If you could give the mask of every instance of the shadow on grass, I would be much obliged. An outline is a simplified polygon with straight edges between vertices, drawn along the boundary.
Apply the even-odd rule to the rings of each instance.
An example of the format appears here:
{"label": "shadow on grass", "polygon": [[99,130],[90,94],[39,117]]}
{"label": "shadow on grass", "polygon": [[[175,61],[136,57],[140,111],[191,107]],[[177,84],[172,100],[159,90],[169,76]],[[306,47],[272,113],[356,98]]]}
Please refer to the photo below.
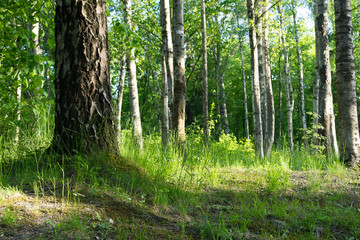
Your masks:
{"label": "shadow on grass", "polygon": [[271,176],[259,171],[227,171],[223,177],[223,182],[217,186],[206,186],[198,190],[190,190],[162,179],[153,179],[150,174],[129,159],[104,154],[64,156],[37,153],[23,157],[16,161],[2,165],[1,183],[3,189],[17,189],[20,193],[5,193],[0,204],[1,211],[10,207],[17,219],[13,225],[5,224],[2,216],[0,228],[0,238],[5,239],[131,239],[298,239],[360,239],[360,195],[358,174],[352,179],[344,181],[321,174],[318,180],[312,172],[292,172],[289,178],[291,184],[276,188],[276,181],[281,182],[281,177],[276,178],[273,185],[269,185]]}

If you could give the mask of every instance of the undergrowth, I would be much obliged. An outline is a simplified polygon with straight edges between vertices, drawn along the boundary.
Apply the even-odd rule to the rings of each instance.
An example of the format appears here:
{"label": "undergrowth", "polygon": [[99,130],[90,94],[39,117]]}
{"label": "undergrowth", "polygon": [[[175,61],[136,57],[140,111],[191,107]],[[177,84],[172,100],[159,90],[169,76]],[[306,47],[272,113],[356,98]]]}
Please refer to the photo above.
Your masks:
{"label": "undergrowth", "polygon": [[[130,130],[123,130],[121,136],[120,157],[97,152],[86,155],[78,154],[70,156],[44,152],[51,137],[45,138],[41,134],[16,145],[12,145],[10,140],[0,139],[0,214],[0,239],[17,239],[28,225],[38,233],[31,233],[39,239],[192,239],[360,239],[360,227],[359,174],[345,168],[336,156],[328,158],[304,149],[291,152],[285,148],[274,150],[271,158],[261,159],[255,157],[254,146],[250,140],[238,140],[232,135],[223,135],[218,141],[212,140],[207,151],[204,151],[202,137],[198,130],[190,129],[187,138],[187,156],[183,156],[174,148],[162,149],[160,134],[145,135],[143,152],[134,147]],[[33,227],[34,222],[43,227]],[[19,235],[10,234],[14,229]]]}

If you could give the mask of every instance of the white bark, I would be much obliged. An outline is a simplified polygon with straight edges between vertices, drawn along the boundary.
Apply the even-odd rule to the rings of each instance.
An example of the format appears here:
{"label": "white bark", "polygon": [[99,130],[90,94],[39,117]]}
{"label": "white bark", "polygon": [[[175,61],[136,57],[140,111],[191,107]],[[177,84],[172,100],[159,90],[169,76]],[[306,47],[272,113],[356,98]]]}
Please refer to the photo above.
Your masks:
{"label": "white bark", "polygon": [[288,137],[289,147],[292,152],[294,147],[293,142],[293,119],[294,99],[294,95],[291,81],[290,70],[289,58],[286,45],[286,41],[285,36],[283,24],[283,18],[282,14],[281,5],[280,4],[278,8],[280,17],[281,32],[282,30],[281,36],[283,47],[285,63],[285,85],[286,95],[287,111],[288,133]]}
{"label": "white bark", "polygon": [[249,34],[251,51],[252,61],[252,71],[253,103],[254,130],[255,138],[255,153],[261,158],[265,157],[264,156],[263,135],[262,128],[261,110],[260,97],[259,75],[258,62],[258,51],[256,41],[256,30],[254,25],[255,19],[255,4],[253,0],[247,0],[247,5],[249,24]]}
{"label": "white bark", "polygon": [[201,11],[202,33],[202,54],[203,76],[203,90],[202,94],[203,116],[204,139],[204,145],[206,149],[208,148],[209,138],[209,133],[208,112],[208,76],[207,55],[207,42],[206,21],[206,9],[205,0],[201,0]]}
{"label": "white bark", "polygon": [[[135,54],[135,48],[132,48],[127,55],[127,64],[129,80],[129,86],[130,100],[131,104],[130,105],[132,109],[131,111],[132,115],[133,127],[133,135],[137,144],[142,151],[143,147],[143,143],[142,132],[139,102],[137,83],[136,69]],[[130,29],[133,29],[132,17],[131,0],[123,0],[124,4],[124,18],[126,22]]]}

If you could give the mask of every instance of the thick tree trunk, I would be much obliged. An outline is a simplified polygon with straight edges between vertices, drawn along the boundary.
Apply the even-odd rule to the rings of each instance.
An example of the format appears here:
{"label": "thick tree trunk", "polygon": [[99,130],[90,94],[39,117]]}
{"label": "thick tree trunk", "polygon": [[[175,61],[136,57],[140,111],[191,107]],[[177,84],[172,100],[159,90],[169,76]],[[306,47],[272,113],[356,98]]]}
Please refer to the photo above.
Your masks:
{"label": "thick tree trunk", "polygon": [[116,121],[116,133],[118,141],[119,145],[120,144],[121,138],[121,121],[122,107],[123,95],[124,89],[124,85],[126,73],[126,59],[125,54],[120,61],[121,67],[120,65],[121,69],[120,78],[118,86],[117,108]]}
{"label": "thick tree trunk", "polygon": [[266,156],[269,157],[271,156],[272,147],[274,142],[275,132],[275,114],[274,101],[272,85],[271,73],[269,48],[268,37],[269,32],[268,19],[268,10],[267,8],[268,4],[268,0],[265,0],[263,4],[263,11],[262,9],[263,15],[263,50],[264,64],[265,78],[265,84],[266,106],[266,127],[264,147]]}
{"label": "thick tree trunk", "polygon": [[301,121],[303,132],[303,136],[305,148],[307,148],[308,144],[308,141],[306,137],[307,124],[306,120],[305,101],[304,86],[303,65],[302,55],[298,30],[297,18],[296,13],[296,9],[295,0],[292,0],[292,7],[293,21],[295,33],[295,37],[297,49],[298,65],[299,88],[299,92],[300,110]]}
{"label": "thick tree trunk", "polygon": [[168,36],[169,34],[171,39],[171,32],[168,32],[170,25],[169,0],[160,0],[160,11],[162,31],[162,55],[161,59],[162,67],[162,77],[161,100],[161,124],[162,144],[164,148],[168,147],[170,143],[170,137],[169,120],[170,122],[169,113],[169,94],[170,96],[172,93],[168,86],[170,82],[171,85],[172,79],[169,80],[170,74],[168,74],[168,66],[170,67],[167,60],[169,59],[168,54],[169,54],[168,45]]}
{"label": "thick tree trunk", "polygon": [[255,147],[255,151],[257,155],[261,158],[265,157],[264,156],[263,136],[262,129],[261,109],[260,98],[259,73],[258,68],[258,51],[256,41],[256,30],[254,25],[255,19],[255,5],[253,0],[247,0],[247,5],[249,24],[249,33],[251,52],[252,77],[253,97],[253,109],[254,127]]}
{"label": "thick tree trunk", "polygon": [[74,1],[56,0],[55,34],[56,43],[55,62],[55,90],[56,94],[55,107],[55,123],[54,138],[51,149],[61,153],[67,152],[90,152],[93,148],[106,151],[117,152],[110,80],[110,69],[106,14],[106,1],[88,1],[82,0]]}
{"label": "thick tree trunk", "polygon": [[286,41],[284,32],[283,23],[283,17],[281,7],[279,4],[278,8],[279,12],[281,29],[282,33],[281,36],[283,47],[285,63],[285,83],[287,110],[288,134],[288,137],[289,147],[292,152],[294,147],[293,144],[293,119],[294,99],[294,95],[291,81],[290,70],[289,58],[286,45]]}
{"label": "thick tree trunk", "polygon": [[186,87],[185,64],[185,57],[184,52],[185,48],[184,43],[184,0],[173,0],[174,8],[174,71],[174,91],[172,111],[172,125],[174,132],[176,141],[177,141],[182,152],[185,150],[186,137],[185,130],[185,118],[186,96]]}
{"label": "thick tree trunk", "polygon": [[323,128],[319,128],[319,134],[324,137],[324,141],[326,149],[326,153],[328,156],[332,154],[331,135],[331,116],[333,113],[331,112],[333,104],[332,98],[331,83],[331,74],[330,55],[329,50],[328,27],[328,5],[327,0],[317,0],[317,14],[316,19],[317,25],[316,34],[318,47],[319,61],[319,123]]}
{"label": "thick tree trunk", "polygon": [[355,67],[353,51],[353,33],[351,9],[351,0],[334,0],[335,16],[336,65],[337,87],[338,111],[340,148],[340,157],[345,163],[351,166],[359,166],[360,162],[360,154],[359,149],[360,145],[357,110],[355,75]]}
{"label": "thick tree trunk", "polygon": [[[131,108],[133,127],[133,135],[136,143],[139,147],[141,151],[143,148],[143,142],[142,133],[141,120],[139,104],[139,100],[137,84],[136,68],[135,55],[135,48],[132,48],[127,55],[127,64],[129,80],[129,94],[131,105],[130,103]],[[124,19],[129,28],[133,30],[132,17],[131,0],[123,0],[124,4]]]}
{"label": "thick tree trunk", "polygon": [[201,11],[202,33],[202,62],[203,68],[202,72],[203,76],[203,82],[202,103],[203,117],[204,139],[204,143],[205,149],[208,149],[209,137],[209,132],[208,111],[208,77],[207,56],[207,43],[206,22],[206,9],[205,0],[201,0]]}

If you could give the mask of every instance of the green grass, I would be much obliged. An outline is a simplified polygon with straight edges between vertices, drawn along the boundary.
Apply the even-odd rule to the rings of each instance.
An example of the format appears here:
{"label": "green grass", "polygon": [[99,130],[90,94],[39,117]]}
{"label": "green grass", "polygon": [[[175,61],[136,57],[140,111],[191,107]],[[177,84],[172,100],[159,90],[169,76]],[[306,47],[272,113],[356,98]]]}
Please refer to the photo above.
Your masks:
{"label": "green grass", "polygon": [[[337,158],[326,158],[320,154],[316,155],[309,151],[296,151],[292,153],[286,149],[274,149],[272,159],[259,159],[255,157],[252,144],[249,140],[239,141],[230,135],[222,136],[219,141],[211,141],[207,153],[203,150],[202,137],[198,132],[191,130],[187,137],[187,157],[180,156],[175,148],[162,150],[160,135],[154,134],[145,137],[143,153],[134,147],[130,131],[124,130],[122,134],[121,157],[95,152],[87,156],[79,154],[71,156],[43,153],[51,137],[37,133],[34,138],[24,140],[25,145],[13,146],[10,141],[1,140],[0,167],[0,237],[5,239],[30,237],[36,239],[126,239],[258,239],[360,239],[360,202],[358,197],[360,193],[360,179],[358,174],[344,167]],[[36,146],[41,146],[41,150],[36,150]]]}

